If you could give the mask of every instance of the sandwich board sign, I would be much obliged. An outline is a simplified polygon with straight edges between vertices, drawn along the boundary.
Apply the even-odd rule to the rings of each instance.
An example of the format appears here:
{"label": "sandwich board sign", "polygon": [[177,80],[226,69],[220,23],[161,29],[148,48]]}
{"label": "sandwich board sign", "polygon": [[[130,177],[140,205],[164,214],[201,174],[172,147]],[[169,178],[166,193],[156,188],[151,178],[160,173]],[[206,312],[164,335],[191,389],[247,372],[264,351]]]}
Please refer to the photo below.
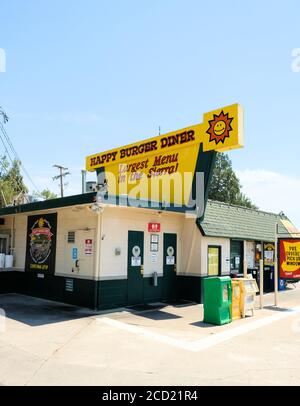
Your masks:
{"label": "sandwich board sign", "polygon": [[281,279],[289,279],[294,280],[300,279],[300,238],[279,238],[279,275]]}

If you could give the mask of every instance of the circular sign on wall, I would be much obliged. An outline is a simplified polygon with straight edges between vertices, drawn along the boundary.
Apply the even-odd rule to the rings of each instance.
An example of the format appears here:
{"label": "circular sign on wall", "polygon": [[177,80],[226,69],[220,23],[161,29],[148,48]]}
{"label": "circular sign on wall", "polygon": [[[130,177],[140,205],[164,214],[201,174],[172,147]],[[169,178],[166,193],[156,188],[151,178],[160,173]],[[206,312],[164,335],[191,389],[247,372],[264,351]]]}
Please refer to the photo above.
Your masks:
{"label": "circular sign on wall", "polygon": [[172,257],[174,254],[174,248],[171,246],[170,245],[167,249],[167,253],[169,257]]}
{"label": "circular sign on wall", "polygon": [[141,252],[141,251],[140,247],[136,245],[136,247],[135,245],[132,249],[132,253],[134,257],[139,257]]}

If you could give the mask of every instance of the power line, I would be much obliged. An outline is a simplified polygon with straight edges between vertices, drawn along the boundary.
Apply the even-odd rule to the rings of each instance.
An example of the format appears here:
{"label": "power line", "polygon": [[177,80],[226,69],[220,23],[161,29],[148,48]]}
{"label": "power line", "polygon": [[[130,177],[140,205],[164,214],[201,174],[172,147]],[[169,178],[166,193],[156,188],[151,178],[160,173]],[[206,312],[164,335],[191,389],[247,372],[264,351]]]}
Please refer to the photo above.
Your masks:
{"label": "power line", "polygon": [[[2,123],[0,121],[0,127],[1,131],[0,134],[0,138],[4,148],[6,154],[11,162],[12,166],[14,163],[10,153],[6,145],[6,143],[8,144],[11,150],[15,156],[19,161],[21,167],[21,162],[18,157],[17,153],[13,146],[13,145],[8,136]],[[15,186],[14,188],[15,192],[25,193],[24,192],[24,186],[20,179],[16,178],[14,180],[16,188]],[[9,170],[5,163],[0,158],[0,162],[4,175],[7,176],[9,175]],[[8,117],[0,105],[0,115],[1,115],[3,119],[3,123],[6,123],[8,121]],[[5,197],[3,193],[3,190],[1,190],[1,194],[3,199],[4,204],[7,205],[7,203]],[[23,170],[25,169],[23,166]]]}
{"label": "power line", "polygon": [[[5,129],[3,124],[0,121],[0,129],[4,137],[5,138],[2,137],[0,132],[0,137],[6,152],[12,164],[13,164],[13,160],[6,146],[5,142],[5,140],[8,145],[15,158],[20,164],[20,166],[26,176],[33,186],[35,190],[39,193],[40,193],[39,189],[36,185],[26,169],[23,164],[17,152],[14,147],[12,142]],[[3,121],[4,124],[8,121],[8,117],[0,105],[0,115],[2,115]]]}
{"label": "power line", "polygon": [[[15,188],[16,193],[17,191],[23,193],[24,191],[24,186],[19,179],[15,178],[14,180],[16,183],[17,188]],[[4,164],[0,158],[0,163],[2,167],[3,171],[5,175],[5,176],[9,175],[9,171],[7,167]]]}
{"label": "power line", "polygon": [[[9,175],[9,171],[8,167],[4,164],[1,158],[0,159],[0,164],[3,170],[3,172],[5,175],[5,176]],[[18,187],[18,191],[22,192],[24,191],[24,187],[21,183],[19,179],[16,178],[15,180],[16,184]]]}
{"label": "power line", "polygon": [[0,127],[5,138],[7,143],[9,146],[11,150],[18,160],[20,160],[16,151],[6,131],[3,124],[0,121]]}
{"label": "power line", "polygon": [[[13,159],[12,159],[7,147],[6,146],[5,142],[2,135],[1,134],[0,132],[0,138],[3,145],[5,151],[8,157],[11,162],[12,163],[13,163]],[[0,122],[0,127],[2,131],[2,125]]]}
{"label": "power line", "polygon": [[7,168],[2,161],[1,157],[0,160],[0,165],[2,166],[3,172],[4,173],[7,175],[8,173],[8,169]]}
{"label": "power line", "polygon": [[[20,166],[27,177],[35,189],[39,192],[39,190],[26,169],[23,164],[14,147],[4,127],[2,123],[0,123],[0,128],[4,136],[6,141],[14,155],[15,159],[20,163]],[[13,161],[6,147],[5,148],[5,149],[7,152],[12,163],[13,163]],[[2,137],[1,138],[1,139],[4,145],[4,143]],[[0,135],[1,137],[1,133]]]}
{"label": "power line", "polygon": [[0,107],[0,114],[2,115],[4,124],[9,121],[7,120],[9,119],[7,115],[1,106]]}

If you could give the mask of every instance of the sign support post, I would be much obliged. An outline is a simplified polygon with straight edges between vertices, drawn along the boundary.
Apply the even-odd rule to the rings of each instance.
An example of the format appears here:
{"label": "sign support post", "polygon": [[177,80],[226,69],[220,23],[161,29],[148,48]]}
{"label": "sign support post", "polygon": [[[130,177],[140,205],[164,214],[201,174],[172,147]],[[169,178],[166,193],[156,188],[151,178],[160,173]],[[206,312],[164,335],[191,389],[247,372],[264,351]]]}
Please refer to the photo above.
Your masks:
{"label": "sign support post", "polygon": [[243,264],[243,277],[246,278],[248,277],[248,266],[247,261],[248,260],[244,259]]}
{"label": "sign support post", "polygon": [[243,258],[244,256],[243,263],[243,277],[246,278],[247,278],[248,274],[248,270],[247,253],[247,246],[246,241],[244,241],[243,250],[244,253]]}
{"label": "sign support post", "polygon": [[264,260],[262,259],[261,258],[259,262],[260,266],[259,265],[260,273],[259,284],[260,298],[260,309],[263,309],[263,304],[264,286]]}
{"label": "sign support post", "polygon": [[278,223],[276,223],[275,226],[275,240],[274,259],[274,292],[275,306],[278,306]]}

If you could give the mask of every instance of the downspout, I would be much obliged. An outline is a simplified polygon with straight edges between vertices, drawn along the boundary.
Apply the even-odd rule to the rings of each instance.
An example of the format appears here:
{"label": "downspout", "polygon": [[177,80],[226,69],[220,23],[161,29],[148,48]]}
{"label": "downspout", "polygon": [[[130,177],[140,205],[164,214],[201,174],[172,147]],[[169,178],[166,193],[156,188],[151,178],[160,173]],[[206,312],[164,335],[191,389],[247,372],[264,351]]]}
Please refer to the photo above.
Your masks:
{"label": "downspout", "polygon": [[189,271],[192,258],[193,254],[194,246],[195,246],[196,234],[197,227],[195,223],[193,221],[193,226],[194,226],[193,230],[191,244],[188,259],[186,269],[188,274]]}
{"label": "downspout", "polygon": [[247,278],[248,273],[248,269],[247,254],[247,244],[246,240],[244,240],[243,249],[243,277],[246,278]]}
{"label": "downspout", "polygon": [[94,306],[95,310],[98,310],[98,304],[99,300],[98,299],[99,289],[98,285],[99,285],[100,278],[100,274],[101,248],[101,244],[102,224],[102,213],[100,210],[97,214],[96,238],[96,244],[95,251],[96,249],[95,264],[95,289]]}
{"label": "downspout", "polygon": [[12,218],[11,233],[11,251],[12,252],[8,253],[14,255],[15,248],[14,237],[14,233],[15,221],[15,217],[13,214]]}

